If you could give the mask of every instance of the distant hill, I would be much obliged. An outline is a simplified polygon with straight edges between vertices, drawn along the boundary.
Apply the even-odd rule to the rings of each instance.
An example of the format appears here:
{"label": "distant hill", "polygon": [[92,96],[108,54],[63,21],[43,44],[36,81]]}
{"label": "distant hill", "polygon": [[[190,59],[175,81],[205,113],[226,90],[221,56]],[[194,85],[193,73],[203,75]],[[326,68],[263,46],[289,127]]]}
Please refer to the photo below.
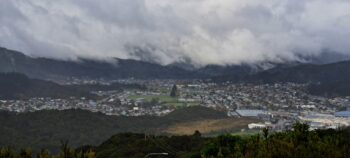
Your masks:
{"label": "distant hill", "polygon": [[240,76],[244,75],[253,74],[255,73],[263,70],[262,67],[250,65],[230,65],[226,66],[214,65],[207,65],[207,66],[194,70],[200,74],[203,74],[207,76],[213,76],[211,77],[220,76]]}
{"label": "distant hill", "polygon": [[[212,78],[216,81],[238,81],[261,82],[311,82],[330,79],[334,80],[342,73],[349,74],[349,61],[339,62],[336,61],[349,59],[350,57],[345,55],[334,53],[324,53],[318,57],[310,58],[305,58],[305,60],[312,64],[304,64],[300,62],[272,63],[268,62],[260,64],[252,65],[247,64],[222,66],[218,65],[208,65],[200,68],[196,68],[189,63],[175,63],[168,65],[160,65],[153,62],[147,62],[138,60],[126,59],[111,59],[109,62],[82,58],[77,61],[67,61],[44,58],[35,58],[27,56],[20,52],[6,49],[0,47],[0,72],[19,72],[33,78],[46,79],[55,79],[71,77],[86,78],[94,78],[117,79],[126,78],[149,79],[207,79]],[[325,64],[323,63],[338,62],[331,64]],[[335,77],[330,77],[335,75]]]}
{"label": "distant hill", "polygon": [[0,112],[0,120],[1,124],[0,129],[0,146],[5,146],[26,147],[30,146],[36,149],[46,148],[49,149],[57,149],[61,140],[70,140],[70,144],[74,146],[79,146],[87,144],[93,145],[97,145],[114,134],[122,132],[137,132],[156,133],[161,131],[169,126],[179,123],[190,121],[199,121],[203,119],[220,119],[227,118],[226,113],[217,111],[207,108],[198,106],[198,107],[185,108],[175,111],[164,117],[152,117],[148,116],[140,117],[109,116],[99,113],[94,113],[82,110],[72,110],[58,111],[54,110],[46,111],[39,111],[31,113],[26,113]]}
{"label": "distant hill", "polygon": [[254,83],[258,84],[263,83],[284,83],[288,82],[299,83],[308,83],[310,84],[307,89],[310,94],[329,97],[344,96],[350,96],[350,88],[349,84],[350,72],[350,61],[344,61],[340,62],[320,65],[314,64],[304,64],[288,67],[277,67],[267,70],[259,72],[254,74],[238,76],[237,75],[219,76],[213,78],[213,81],[220,82],[224,82],[229,81],[235,83]]}
{"label": "distant hill", "polygon": [[86,78],[94,78],[117,79],[126,78],[149,79],[207,79],[215,76],[230,75],[241,75],[250,74],[261,70],[248,65],[236,65],[228,66],[210,65],[200,68],[196,68],[192,65],[188,63],[176,63],[164,66],[155,63],[129,59],[113,59],[108,62],[82,58],[77,61],[67,61],[44,58],[35,58],[27,56],[20,52],[6,49],[0,47],[0,72],[19,72],[33,78],[46,79],[55,79],[71,77]]}
{"label": "distant hill", "polygon": [[327,64],[339,62],[344,61],[350,60],[350,55],[340,53],[336,52],[324,51],[318,56],[306,58],[303,58],[310,63],[317,64]]}
{"label": "distant hill", "polygon": [[31,79],[26,76],[22,74],[16,73],[0,73],[0,99],[28,99],[34,97],[47,97],[56,98],[79,97],[94,97],[94,95],[90,94],[89,91],[85,91],[78,88],[70,87],[66,86],[62,86],[52,82],[35,79]]}
{"label": "distant hill", "polygon": [[[330,56],[334,53],[327,53],[318,58],[308,59],[313,63],[319,64],[305,64],[297,62],[291,62],[282,64],[274,63],[266,63],[262,65],[234,65],[228,66],[210,65],[200,68],[196,68],[187,63],[178,63],[165,66],[154,63],[132,60],[115,59],[115,62],[109,62],[86,59],[81,59],[78,61],[66,61],[43,58],[33,58],[16,51],[9,50],[4,48],[0,48],[0,72],[17,72],[22,73],[32,78],[56,80],[57,79],[70,77],[87,78],[94,78],[117,79],[126,78],[149,79],[206,79],[210,78],[216,82],[232,81],[230,82],[261,83],[291,82],[298,83],[315,83],[319,86],[313,85],[310,89],[310,93],[317,94],[338,95],[347,95],[349,90],[342,85],[350,78],[350,61],[345,61],[328,64],[320,64],[332,61],[339,61],[340,58],[349,59],[344,55],[340,55]],[[93,88],[97,89],[107,89],[112,87],[107,87],[92,85],[87,85],[79,90],[85,90],[85,91]],[[328,59],[333,56],[332,60]]]}
{"label": "distant hill", "polygon": [[350,85],[348,81],[342,81],[338,82],[327,82],[311,84],[308,87],[308,91],[310,94],[322,96],[331,97],[346,96],[350,96]]}
{"label": "distant hill", "polygon": [[96,99],[94,98],[98,97],[90,92],[95,91],[105,91],[129,89],[140,89],[144,90],[148,88],[144,85],[134,84],[112,83],[107,85],[97,84],[64,85],[60,85],[54,82],[37,79],[30,78],[25,75],[18,73],[0,73],[0,99],[27,99],[35,97],[42,97],[59,98],[64,99],[62,98],[77,97],[84,97],[92,99]]}
{"label": "distant hill", "polygon": [[67,61],[43,58],[33,58],[16,51],[9,50],[4,48],[0,48],[0,72],[18,72],[34,78],[48,79],[56,79],[62,77],[75,77],[98,78],[114,79],[125,78],[138,78],[142,79],[157,78],[192,78],[203,77],[202,75],[174,66],[164,66],[152,63],[134,60],[115,59],[115,61],[108,62],[86,59],[81,59],[78,61]]}
{"label": "distant hill", "polygon": [[303,64],[295,66],[289,67],[278,67],[267,70],[250,75],[240,76],[227,76],[217,77],[213,79],[216,81],[227,81],[238,82],[261,83],[272,83],[283,82],[306,83],[315,83],[319,82],[323,83],[334,82],[348,81],[350,74],[350,61],[345,61],[329,64],[320,65],[312,64]]}

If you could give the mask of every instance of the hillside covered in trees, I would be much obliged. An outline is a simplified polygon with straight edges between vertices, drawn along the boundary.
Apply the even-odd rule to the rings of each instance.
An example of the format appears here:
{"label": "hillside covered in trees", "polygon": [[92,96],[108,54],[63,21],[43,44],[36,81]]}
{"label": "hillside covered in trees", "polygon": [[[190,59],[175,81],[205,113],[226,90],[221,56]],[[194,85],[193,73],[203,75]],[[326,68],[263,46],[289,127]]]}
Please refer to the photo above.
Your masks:
{"label": "hillside covered in trees", "polygon": [[136,84],[132,84],[112,83],[108,85],[96,84],[71,85],[60,85],[54,82],[37,79],[30,78],[23,74],[17,73],[0,73],[0,99],[27,99],[35,97],[41,97],[60,98],[79,97],[96,98],[97,96],[89,92],[92,91],[108,91],[112,90],[135,89],[146,89],[147,87],[143,85]]}
{"label": "hillside covered in trees", "polygon": [[348,81],[350,74],[350,61],[344,61],[340,62],[322,65],[310,64],[304,64],[288,67],[277,67],[260,72],[251,75],[239,76],[232,76],[218,77],[214,78],[214,81],[229,81],[238,82],[261,83],[279,83],[283,82],[304,83],[319,83],[317,82],[326,83],[333,82]]}
{"label": "hillside covered in trees", "polygon": [[115,116],[108,116],[101,113],[97,113],[81,110],[67,110],[63,111],[51,110],[23,113],[19,113],[0,111],[0,146],[13,146],[17,148],[24,148],[29,146],[37,151],[43,148],[51,150],[56,150],[59,146],[61,140],[70,140],[70,145],[76,147],[87,144],[92,145],[97,145],[117,133],[129,132],[148,133],[160,133],[169,126],[179,123],[195,121],[208,120],[225,119],[227,118],[226,113],[217,111],[211,109],[197,106],[199,107],[181,108],[163,117],[147,116],[137,117]]}
{"label": "hillside covered in trees", "polygon": [[[158,136],[142,134],[125,133],[115,135],[100,145],[96,146],[86,146],[75,149],[69,147],[67,142],[61,142],[60,152],[52,156],[46,149],[38,153],[38,158],[117,158],[124,158],[128,157],[137,158],[142,158],[151,153],[163,153],[163,156],[157,157],[184,158],[275,158],[302,158],[348,158],[350,155],[350,128],[332,130],[334,129],[310,131],[308,125],[297,123],[293,126],[293,130],[279,133],[269,133],[269,129],[263,129],[260,134],[254,135],[241,136],[228,134],[215,137],[202,137],[200,133],[196,131],[193,135],[181,136]],[[23,149],[18,152],[12,148],[4,148],[0,149],[0,158],[30,158],[34,155],[30,149]]]}
{"label": "hillside covered in trees", "polygon": [[101,60],[97,60],[82,58],[75,60],[77,61],[62,60],[58,60],[46,58],[34,58],[26,55],[20,52],[0,47],[0,72],[16,72],[21,73],[33,78],[46,79],[51,79],[72,77],[85,78],[96,78],[115,79],[128,78],[151,79],[165,79],[169,78],[180,79],[188,79],[201,77],[205,76],[196,72],[190,71],[174,66],[165,66],[148,62],[129,59],[123,59],[111,58],[108,62]]}
{"label": "hillside covered in trees", "polygon": [[95,97],[87,91],[82,90],[77,88],[64,86],[52,82],[41,80],[35,79],[31,79],[26,76],[22,74],[16,73],[0,73],[0,99],[26,99],[34,97],[49,97],[56,98],[79,97]]}
{"label": "hillside covered in trees", "polygon": [[327,82],[310,84],[308,87],[308,91],[310,94],[322,96],[331,97],[346,96],[350,96],[350,83],[349,85],[348,81],[338,81],[336,82]]}

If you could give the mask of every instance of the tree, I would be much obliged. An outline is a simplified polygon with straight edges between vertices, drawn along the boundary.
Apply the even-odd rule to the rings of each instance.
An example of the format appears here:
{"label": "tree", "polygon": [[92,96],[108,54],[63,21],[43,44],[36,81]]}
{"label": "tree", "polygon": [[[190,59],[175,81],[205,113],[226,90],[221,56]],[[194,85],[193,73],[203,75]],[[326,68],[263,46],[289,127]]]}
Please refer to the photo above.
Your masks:
{"label": "tree", "polygon": [[39,154],[38,153],[37,158],[51,158],[50,154],[48,150],[43,150],[45,149],[41,150]]}
{"label": "tree", "polygon": [[9,148],[0,148],[0,158],[16,158],[17,157],[15,151]]}
{"label": "tree", "polygon": [[177,86],[178,85],[174,84],[171,91],[170,96],[173,97],[177,97],[178,95],[178,91]]}
{"label": "tree", "polygon": [[20,152],[20,158],[32,158],[32,151],[29,149],[22,149]]}
{"label": "tree", "polygon": [[267,140],[269,133],[269,128],[267,127],[262,129],[263,135],[263,136],[265,139],[266,140]]}
{"label": "tree", "polygon": [[309,132],[309,125],[307,124],[297,122],[297,124],[296,122],[293,126],[294,133],[293,131],[294,137],[294,143],[295,145],[299,145],[305,143],[307,140]]}
{"label": "tree", "polygon": [[197,129],[193,135],[193,137],[198,138],[200,138],[202,135],[201,134]]}

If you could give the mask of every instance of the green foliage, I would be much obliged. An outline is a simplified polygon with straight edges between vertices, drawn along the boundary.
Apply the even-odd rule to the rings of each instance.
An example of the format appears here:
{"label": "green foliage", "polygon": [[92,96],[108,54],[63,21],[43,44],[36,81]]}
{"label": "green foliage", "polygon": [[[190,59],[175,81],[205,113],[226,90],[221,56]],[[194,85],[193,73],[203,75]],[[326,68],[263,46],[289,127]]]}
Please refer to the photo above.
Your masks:
{"label": "green foliage", "polygon": [[9,148],[0,148],[0,158],[16,158],[17,156],[15,151]]}
{"label": "green foliage", "polygon": [[177,97],[178,95],[178,89],[176,84],[174,84],[172,88],[170,93],[170,97]]}
{"label": "green foliage", "polygon": [[[60,152],[56,155],[52,155],[48,150],[43,150],[37,154],[36,153],[36,158],[96,158],[96,154],[94,150],[93,149],[85,150],[80,150],[80,151],[69,147],[68,144],[68,142],[62,142],[61,148]],[[22,149],[18,152],[15,151],[9,148],[0,148],[0,158],[33,158],[33,154],[34,155],[31,150],[32,149]]]}
{"label": "green foliage", "polygon": [[38,152],[37,158],[48,158],[52,157],[49,151],[47,150],[41,150],[39,154]]}
{"label": "green foliage", "polygon": [[321,130],[310,131],[307,124],[296,123],[290,131],[276,133],[272,133],[267,129],[262,129],[262,135],[258,134],[244,137],[237,135],[226,134],[215,137],[202,137],[200,132],[196,131],[193,135],[183,136],[158,136],[145,134],[123,133],[115,135],[97,147],[89,146],[85,146],[75,149],[68,146],[68,141],[61,141],[60,149],[56,154],[52,154],[47,150],[43,150],[35,153],[30,149],[14,150],[10,148],[0,148],[0,158],[33,158],[36,154],[36,158],[123,158],[128,157],[141,158],[150,153],[169,153],[168,157],[191,158],[277,158],[281,157],[286,158],[315,158],[348,158],[350,155],[350,128]]}
{"label": "green foliage", "polygon": [[[350,129],[328,130],[309,131],[308,125],[304,124],[296,123],[292,131],[290,131],[279,133],[268,134],[268,130],[264,128],[262,140],[259,135],[257,135],[246,138],[228,135],[224,136],[220,136],[215,139],[212,139],[205,147],[202,151],[204,157],[213,157],[217,158],[222,157],[259,157],[263,158],[276,157],[311,157],[309,158],[316,157],[349,157],[349,152],[348,148],[350,143],[349,139]],[[239,143],[239,141],[243,142],[245,143]],[[235,139],[231,138],[235,137]]]}
{"label": "green foliage", "polygon": [[196,133],[190,136],[174,136],[170,137],[160,136],[147,136],[140,134],[117,134],[97,148],[97,158],[108,158],[113,156],[118,157],[142,157],[148,153],[155,152],[169,152],[169,157],[190,158],[277,158],[281,157],[288,158],[311,158],[315,157],[322,158],[345,158],[349,157],[350,133],[350,128],[334,130],[323,130],[309,131],[309,125],[297,123],[291,131],[276,133],[270,133],[268,129],[263,129],[263,135],[254,135],[247,137],[243,137],[235,135],[224,135],[208,138],[200,137],[200,133]]}
{"label": "green foliage", "polygon": [[226,118],[226,114],[207,108],[198,106],[198,107],[181,108],[163,117],[153,117],[149,116],[137,117],[109,116],[99,113],[95,113],[82,110],[71,110],[59,111],[55,110],[41,111],[30,113],[18,113],[0,111],[0,146],[10,146],[18,149],[30,146],[35,153],[39,152],[42,148],[56,152],[60,146],[60,140],[69,140],[72,147],[77,147],[88,144],[91,145],[98,145],[116,133],[135,132],[143,133],[146,132],[152,132],[152,133],[161,131],[169,126],[179,123],[189,121],[193,121],[209,119]]}

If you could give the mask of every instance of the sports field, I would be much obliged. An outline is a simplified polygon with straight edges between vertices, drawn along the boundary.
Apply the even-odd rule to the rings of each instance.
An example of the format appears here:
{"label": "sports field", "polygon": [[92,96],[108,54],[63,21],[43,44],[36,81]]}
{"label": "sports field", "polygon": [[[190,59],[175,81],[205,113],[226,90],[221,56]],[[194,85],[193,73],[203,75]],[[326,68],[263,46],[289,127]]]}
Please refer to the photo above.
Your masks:
{"label": "sports field", "polygon": [[157,96],[153,95],[133,95],[128,97],[128,98],[134,100],[143,99],[147,102],[149,102],[153,100],[158,100],[162,105],[169,106],[175,106],[177,107],[182,106],[195,106],[200,104],[197,102],[182,102],[178,101],[178,98],[176,98],[164,95]]}

